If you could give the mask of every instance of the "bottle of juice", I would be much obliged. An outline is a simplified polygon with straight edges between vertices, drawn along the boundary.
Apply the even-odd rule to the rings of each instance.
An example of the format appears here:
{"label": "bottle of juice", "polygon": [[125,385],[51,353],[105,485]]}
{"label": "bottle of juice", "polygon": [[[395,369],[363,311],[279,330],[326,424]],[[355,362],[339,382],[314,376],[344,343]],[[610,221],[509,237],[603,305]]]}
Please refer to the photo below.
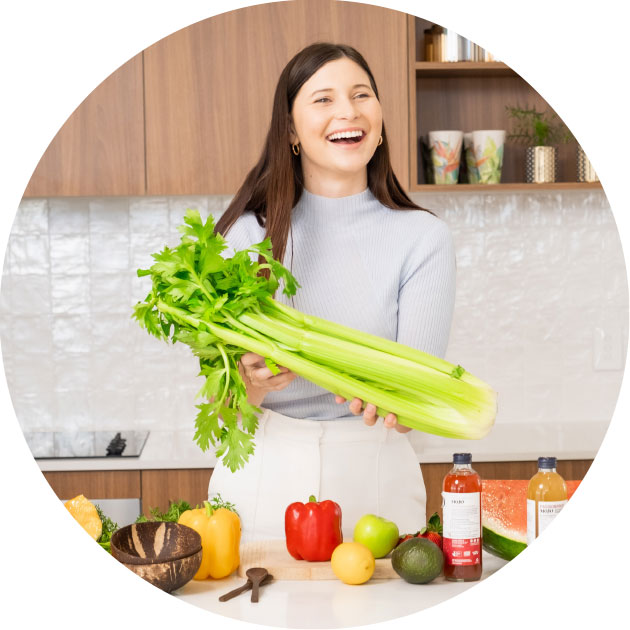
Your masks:
{"label": "bottle of juice", "polygon": [[567,501],[567,489],[565,481],[556,471],[556,457],[539,457],[538,462],[538,471],[530,480],[527,493],[527,544],[530,545],[542,532],[562,509]]}
{"label": "bottle of juice", "polygon": [[455,453],[453,457],[453,467],[443,480],[443,532],[444,578],[451,581],[474,581],[480,579],[482,572],[481,504],[481,479],[478,473],[471,468],[471,453]]}

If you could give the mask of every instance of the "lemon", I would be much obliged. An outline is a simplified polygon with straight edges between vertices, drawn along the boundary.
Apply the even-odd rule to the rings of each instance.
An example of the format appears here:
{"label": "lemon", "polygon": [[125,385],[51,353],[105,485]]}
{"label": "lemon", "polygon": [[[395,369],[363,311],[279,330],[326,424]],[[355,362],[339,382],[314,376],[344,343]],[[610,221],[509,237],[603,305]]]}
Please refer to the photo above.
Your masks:
{"label": "lemon", "polygon": [[88,533],[94,540],[98,540],[102,533],[102,523],[95,506],[83,495],[78,495],[64,504],[70,513]]}
{"label": "lemon", "polygon": [[347,584],[361,584],[369,580],[374,573],[375,565],[375,560],[371,551],[365,545],[355,542],[345,542],[337,546],[332,553],[331,562],[331,567],[335,575],[343,582]]}

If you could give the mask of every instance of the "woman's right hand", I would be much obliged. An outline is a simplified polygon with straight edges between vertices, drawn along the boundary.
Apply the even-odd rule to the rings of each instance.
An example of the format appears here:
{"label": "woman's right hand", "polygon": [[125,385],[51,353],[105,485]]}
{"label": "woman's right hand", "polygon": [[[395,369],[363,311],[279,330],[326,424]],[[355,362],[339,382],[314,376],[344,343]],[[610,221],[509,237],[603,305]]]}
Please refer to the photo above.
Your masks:
{"label": "woman's right hand", "polygon": [[267,393],[271,391],[278,391],[283,389],[288,386],[297,375],[284,366],[278,366],[280,373],[275,375],[272,372],[266,365],[264,357],[255,353],[249,352],[242,355],[239,365],[239,370],[246,386],[248,397],[248,402],[253,405],[258,406],[262,403]]}

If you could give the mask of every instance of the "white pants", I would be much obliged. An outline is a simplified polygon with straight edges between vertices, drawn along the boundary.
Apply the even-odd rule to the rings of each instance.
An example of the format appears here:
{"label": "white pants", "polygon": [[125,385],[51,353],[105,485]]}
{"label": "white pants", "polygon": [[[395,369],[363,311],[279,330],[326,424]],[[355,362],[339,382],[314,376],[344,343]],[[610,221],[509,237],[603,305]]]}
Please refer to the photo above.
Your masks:
{"label": "white pants", "polygon": [[333,500],[341,506],[344,540],[352,540],[354,526],[360,517],[369,513],[381,516],[396,523],[401,533],[415,533],[426,524],[426,493],[419,463],[406,434],[385,428],[381,419],[372,427],[366,426],[361,418],[344,420],[318,421],[290,418],[269,410],[263,410],[255,437],[255,452],[244,467],[233,473],[218,461],[210,480],[209,499],[220,493],[223,499],[234,503],[241,518],[243,541],[285,538],[284,517],[287,506],[296,501],[305,502],[314,494],[318,501]]}

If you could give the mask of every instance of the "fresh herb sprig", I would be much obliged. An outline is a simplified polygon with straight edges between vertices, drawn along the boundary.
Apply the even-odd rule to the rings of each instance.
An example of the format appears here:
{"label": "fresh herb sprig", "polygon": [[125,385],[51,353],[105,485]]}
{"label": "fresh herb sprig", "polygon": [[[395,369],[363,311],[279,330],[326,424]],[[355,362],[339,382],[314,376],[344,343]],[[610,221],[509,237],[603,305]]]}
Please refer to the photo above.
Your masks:
{"label": "fresh herb sprig", "polygon": [[105,515],[99,505],[95,505],[98,514],[102,524],[102,531],[101,535],[97,541],[104,549],[111,553],[111,544],[110,544],[112,536],[119,528],[118,524],[113,521],[112,519]]}
{"label": "fresh herb sprig", "polygon": [[159,509],[159,507],[150,508],[151,518],[147,518],[145,515],[141,515],[136,519],[136,523],[151,521],[170,522],[177,522],[179,518],[184,511],[192,509],[191,505],[185,501],[181,500],[179,501],[170,501],[168,509],[164,512]]}

